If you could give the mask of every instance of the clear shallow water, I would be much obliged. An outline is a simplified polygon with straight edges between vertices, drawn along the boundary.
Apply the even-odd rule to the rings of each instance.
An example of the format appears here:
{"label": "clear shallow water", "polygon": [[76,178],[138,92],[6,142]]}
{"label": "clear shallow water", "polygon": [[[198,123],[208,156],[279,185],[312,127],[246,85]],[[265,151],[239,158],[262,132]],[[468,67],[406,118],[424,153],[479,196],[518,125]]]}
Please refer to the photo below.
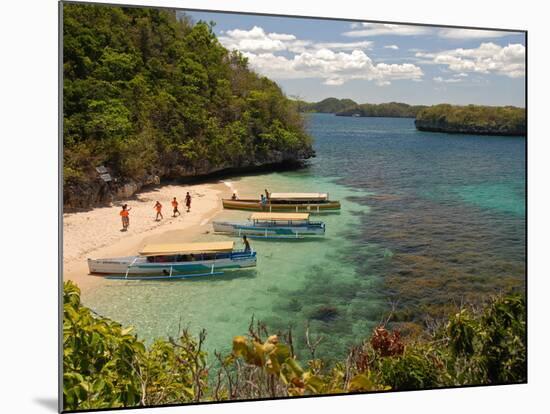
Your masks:
{"label": "clear shallow water", "polygon": [[[85,303],[99,313],[136,328],[139,335],[146,339],[178,334],[178,327],[188,327],[196,334],[202,327],[208,330],[207,350],[230,350],[232,336],[246,332],[251,316],[264,321],[273,331],[293,327],[297,349],[302,352],[306,322],[313,334],[325,337],[318,352],[325,357],[342,357],[349,345],[368,335],[373,326],[387,315],[390,300],[397,301],[398,321],[420,324],[427,315],[437,316],[451,304],[466,300],[478,301],[499,290],[522,287],[525,273],[525,138],[453,135],[415,131],[412,119],[338,117],[320,114],[308,116],[309,130],[315,138],[317,155],[309,168],[301,171],[246,176],[226,181],[242,195],[259,195],[265,187],[272,191],[328,191],[332,198],[342,200],[342,213],[319,216],[328,224],[325,240],[284,242],[253,240],[252,245],[258,252],[257,270],[208,279],[173,282],[108,282],[83,298]],[[225,210],[220,218],[245,219],[249,213]],[[203,239],[216,240],[226,236],[204,234]]]}

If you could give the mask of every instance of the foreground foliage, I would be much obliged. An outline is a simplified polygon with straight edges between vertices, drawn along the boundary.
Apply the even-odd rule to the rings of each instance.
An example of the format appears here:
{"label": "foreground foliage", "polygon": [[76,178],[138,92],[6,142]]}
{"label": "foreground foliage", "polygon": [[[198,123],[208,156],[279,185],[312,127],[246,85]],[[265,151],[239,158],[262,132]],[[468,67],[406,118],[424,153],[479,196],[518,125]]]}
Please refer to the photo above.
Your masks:
{"label": "foreground foliage", "polygon": [[282,397],[308,395],[419,389],[452,386],[526,382],[526,326],[525,301],[521,295],[494,298],[484,309],[462,309],[432,334],[429,340],[405,341],[398,332],[381,325],[369,337],[351,348],[346,358],[330,366],[315,354],[319,342],[312,339],[306,329],[306,338],[310,356],[305,363],[301,362],[294,349],[291,331],[272,336],[262,323],[252,321],[247,335],[234,337],[231,354],[225,355],[215,352],[215,368],[208,362],[206,353],[202,349],[206,336],[204,330],[196,340],[185,330],[178,339],[158,340],[147,348],[129,328],[97,315],[80,304],[80,290],[71,281],[64,285],[64,342],[63,357],[64,409],[123,407],[191,402]]}
{"label": "foreground foliage", "polygon": [[124,328],[118,323],[96,315],[89,309],[81,305],[79,288],[71,282],[66,282],[64,288],[63,355],[63,397],[65,409],[77,409],[123,407],[176,403],[183,401],[199,401],[207,390],[206,354],[200,349],[204,338],[202,334],[197,343],[185,330],[178,341],[172,340],[157,340],[148,349],[132,332],[132,328]]}

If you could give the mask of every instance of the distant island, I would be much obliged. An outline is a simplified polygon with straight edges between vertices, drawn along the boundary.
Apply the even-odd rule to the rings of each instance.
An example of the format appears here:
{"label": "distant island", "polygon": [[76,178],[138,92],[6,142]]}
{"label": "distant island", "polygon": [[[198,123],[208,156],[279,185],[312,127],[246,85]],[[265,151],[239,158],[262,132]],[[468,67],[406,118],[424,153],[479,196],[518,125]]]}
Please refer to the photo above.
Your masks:
{"label": "distant island", "polygon": [[422,131],[456,133],[483,135],[491,135],[522,136],[526,135],[526,116],[524,108],[509,106],[497,107],[473,105],[460,106],[445,104],[441,104],[425,108],[418,113],[416,117],[415,124],[416,128]]}
{"label": "distant island", "polygon": [[356,107],[358,104],[354,101],[350,99],[341,99],[330,97],[318,102],[308,102],[301,100],[295,100],[296,109],[300,112],[311,113],[336,113],[345,110],[349,108]]}
{"label": "distant island", "polygon": [[341,99],[330,97],[318,102],[312,103],[299,100],[294,102],[299,112],[314,113],[331,113],[340,116],[373,117],[396,117],[415,118],[417,113],[428,106],[421,105],[410,105],[398,102],[393,102],[377,104],[363,103],[365,104],[359,104],[350,99]]}
{"label": "distant island", "polygon": [[405,103],[393,102],[377,104],[359,104],[350,99],[340,99],[332,97],[315,103],[311,103],[303,101],[294,101],[298,111],[309,113],[331,113],[337,116],[372,117],[415,118],[415,126],[420,131],[491,135],[522,136],[526,135],[526,122],[525,109],[512,106],[494,106],[468,105],[464,106],[444,104],[430,106],[424,105],[410,105]]}

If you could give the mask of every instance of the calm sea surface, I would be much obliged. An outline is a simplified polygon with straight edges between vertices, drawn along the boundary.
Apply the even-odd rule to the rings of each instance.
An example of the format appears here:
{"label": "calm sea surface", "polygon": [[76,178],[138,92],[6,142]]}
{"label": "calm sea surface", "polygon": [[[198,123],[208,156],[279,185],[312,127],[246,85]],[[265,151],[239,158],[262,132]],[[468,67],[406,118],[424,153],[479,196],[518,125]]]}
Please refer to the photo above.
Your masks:
{"label": "calm sea surface", "polygon": [[[394,308],[393,320],[400,323],[400,328],[412,332],[431,318],[437,318],[464,302],[478,303],[498,292],[523,288],[525,276],[525,139],[521,137],[495,137],[416,132],[413,119],[336,117],[332,115],[315,114],[307,116],[309,131],[314,138],[317,155],[308,168],[300,171],[257,175],[228,179],[228,196],[234,188],[241,195],[259,195],[265,187],[272,191],[322,191],[343,202],[341,213],[320,216],[328,224],[325,240],[285,242],[253,240],[252,245],[258,252],[258,266],[256,271],[208,279],[171,282],[125,282],[109,281],[83,298],[85,303],[99,313],[136,328],[138,335],[147,340],[177,334],[178,327],[187,327],[196,335],[202,327],[208,331],[207,350],[229,351],[233,335],[245,334],[252,316],[266,323],[273,333],[292,326],[296,347],[304,354],[304,334],[307,324],[313,337],[324,336],[318,352],[325,358],[342,357],[349,345],[360,340]],[[224,211],[221,218],[246,219],[247,212]],[[224,240],[224,236],[203,235],[204,240]]]}

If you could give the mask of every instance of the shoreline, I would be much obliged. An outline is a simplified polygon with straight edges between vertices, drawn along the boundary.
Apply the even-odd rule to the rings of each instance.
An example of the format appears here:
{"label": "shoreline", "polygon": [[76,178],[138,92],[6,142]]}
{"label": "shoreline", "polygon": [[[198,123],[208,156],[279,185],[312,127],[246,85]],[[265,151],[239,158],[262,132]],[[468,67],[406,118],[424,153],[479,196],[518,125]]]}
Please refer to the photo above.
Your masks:
{"label": "shoreline", "polygon": [[[221,203],[222,194],[231,191],[231,186],[221,180],[215,182],[191,185],[176,185],[170,184],[135,194],[126,201],[118,201],[107,207],[100,207],[81,212],[63,213],[63,281],[71,280],[77,283],[83,293],[104,282],[104,278],[100,276],[92,276],[88,274],[87,258],[115,257],[133,255],[146,243],[164,241],[191,242],[206,231],[212,219],[223,210]],[[130,225],[127,232],[121,231],[121,222],[119,212],[125,202],[130,209]],[[156,210],[152,207],[157,200],[163,205],[162,213],[164,217],[161,221],[155,221]],[[173,218],[171,201],[174,196],[177,198],[181,215]],[[185,195],[188,190],[192,198],[191,211],[187,214],[184,202]]]}

